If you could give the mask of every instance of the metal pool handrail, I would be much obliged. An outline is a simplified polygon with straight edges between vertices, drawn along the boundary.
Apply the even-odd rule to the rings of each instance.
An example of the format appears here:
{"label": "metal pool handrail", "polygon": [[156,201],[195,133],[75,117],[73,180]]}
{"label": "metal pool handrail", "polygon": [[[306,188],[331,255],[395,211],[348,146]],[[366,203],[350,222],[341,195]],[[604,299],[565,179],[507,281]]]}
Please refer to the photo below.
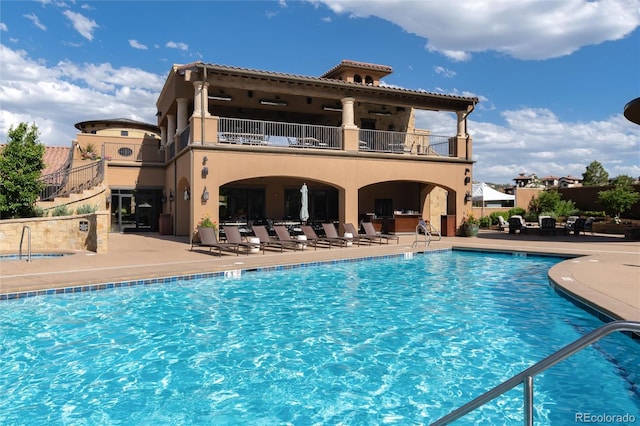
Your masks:
{"label": "metal pool handrail", "polygon": [[640,332],[640,322],[630,321],[613,321],[598,328],[564,347],[525,370],[443,417],[432,423],[431,426],[444,426],[456,420],[510,390],[523,382],[524,388],[524,424],[528,426],[533,425],[533,377],[558,363],[613,332],[623,331]]}
{"label": "metal pool handrail", "polygon": [[19,250],[19,260],[23,259],[22,258],[22,249],[25,231],[26,229],[28,232],[28,256],[27,261],[31,263],[31,230],[29,226],[25,225],[24,225],[22,229],[22,231]]}

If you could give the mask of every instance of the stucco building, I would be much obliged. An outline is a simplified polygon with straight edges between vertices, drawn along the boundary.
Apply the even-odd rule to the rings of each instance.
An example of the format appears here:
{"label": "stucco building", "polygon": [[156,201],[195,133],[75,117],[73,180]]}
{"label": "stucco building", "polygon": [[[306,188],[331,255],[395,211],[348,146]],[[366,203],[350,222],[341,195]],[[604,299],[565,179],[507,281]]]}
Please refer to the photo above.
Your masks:
{"label": "stucco building", "polygon": [[[418,217],[423,217],[438,227],[457,228],[464,213],[471,210],[472,140],[467,128],[467,119],[479,99],[391,87],[381,84],[381,79],[392,72],[391,67],[351,61],[343,61],[319,77],[313,77],[196,62],[172,67],[157,101],[157,125],[120,120],[100,120],[78,123],[77,150],[85,156],[88,143],[106,160],[105,175],[112,231],[161,231],[178,235],[190,235],[201,218],[208,214],[215,222],[230,222],[298,219],[300,208],[300,188],[305,182],[309,190],[309,221],[341,223],[372,219],[378,228],[391,232],[413,231]],[[416,129],[416,112],[420,110],[451,112],[456,117],[449,135],[434,135],[427,129]]]}

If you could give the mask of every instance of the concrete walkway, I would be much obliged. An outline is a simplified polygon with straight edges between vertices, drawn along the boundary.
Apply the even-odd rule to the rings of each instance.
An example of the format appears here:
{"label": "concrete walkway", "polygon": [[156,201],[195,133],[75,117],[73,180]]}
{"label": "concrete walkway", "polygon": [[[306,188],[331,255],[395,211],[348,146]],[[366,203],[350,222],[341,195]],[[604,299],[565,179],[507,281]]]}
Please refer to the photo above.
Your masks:
{"label": "concrete walkway", "polygon": [[[109,252],[102,254],[81,252],[68,256],[52,258],[36,258],[31,262],[8,260],[0,261],[0,296],[44,289],[72,287],[76,286],[239,269],[250,269],[269,266],[403,253],[415,251],[425,251],[424,244],[412,249],[413,235],[401,236],[399,244],[380,245],[340,248],[308,248],[304,251],[290,252],[269,251],[265,254],[236,255],[227,253],[219,256],[197,248],[191,251],[187,239],[155,234],[109,234]],[[443,237],[441,241],[434,241],[426,250],[457,247],[484,250],[502,250],[577,256],[557,264],[548,272],[554,284],[613,318],[640,321],[640,242],[626,240],[621,237],[606,235],[555,236],[523,235],[494,231],[481,231],[477,238]]]}

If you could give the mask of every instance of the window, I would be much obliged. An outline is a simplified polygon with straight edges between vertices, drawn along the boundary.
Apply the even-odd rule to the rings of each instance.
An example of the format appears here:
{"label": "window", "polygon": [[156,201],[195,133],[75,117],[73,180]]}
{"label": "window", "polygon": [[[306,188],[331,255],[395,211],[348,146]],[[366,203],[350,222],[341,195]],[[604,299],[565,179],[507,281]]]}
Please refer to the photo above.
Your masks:
{"label": "window", "polygon": [[130,135],[127,133],[129,132],[125,130],[121,130],[120,134],[122,135],[120,136],[126,136]]}
{"label": "window", "polygon": [[120,147],[117,152],[120,156],[125,157],[131,156],[133,154],[133,150],[131,148],[127,147]]}

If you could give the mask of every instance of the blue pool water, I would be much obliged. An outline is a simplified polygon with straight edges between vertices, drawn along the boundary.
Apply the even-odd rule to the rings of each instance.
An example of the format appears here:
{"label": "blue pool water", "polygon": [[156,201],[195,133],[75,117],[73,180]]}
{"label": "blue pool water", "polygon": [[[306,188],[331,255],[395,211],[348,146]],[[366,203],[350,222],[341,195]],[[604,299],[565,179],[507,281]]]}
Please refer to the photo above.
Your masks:
{"label": "blue pool water", "polygon": [[[547,270],[561,259],[545,257],[450,252],[425,255],[244,274],[239,278],[215,278],[91,292],[30,298],[0,302],[0,424],[135,425],[320,425],[427,424],[602,324],[598,320],[558,295],[548,285]],[[619,333],[557,365],[535,380],[535,424],[575,424],[576,413],[634,415],[639,422],[640,344]],[[455,424],[522,425],[522,387],[517,388]]]}

